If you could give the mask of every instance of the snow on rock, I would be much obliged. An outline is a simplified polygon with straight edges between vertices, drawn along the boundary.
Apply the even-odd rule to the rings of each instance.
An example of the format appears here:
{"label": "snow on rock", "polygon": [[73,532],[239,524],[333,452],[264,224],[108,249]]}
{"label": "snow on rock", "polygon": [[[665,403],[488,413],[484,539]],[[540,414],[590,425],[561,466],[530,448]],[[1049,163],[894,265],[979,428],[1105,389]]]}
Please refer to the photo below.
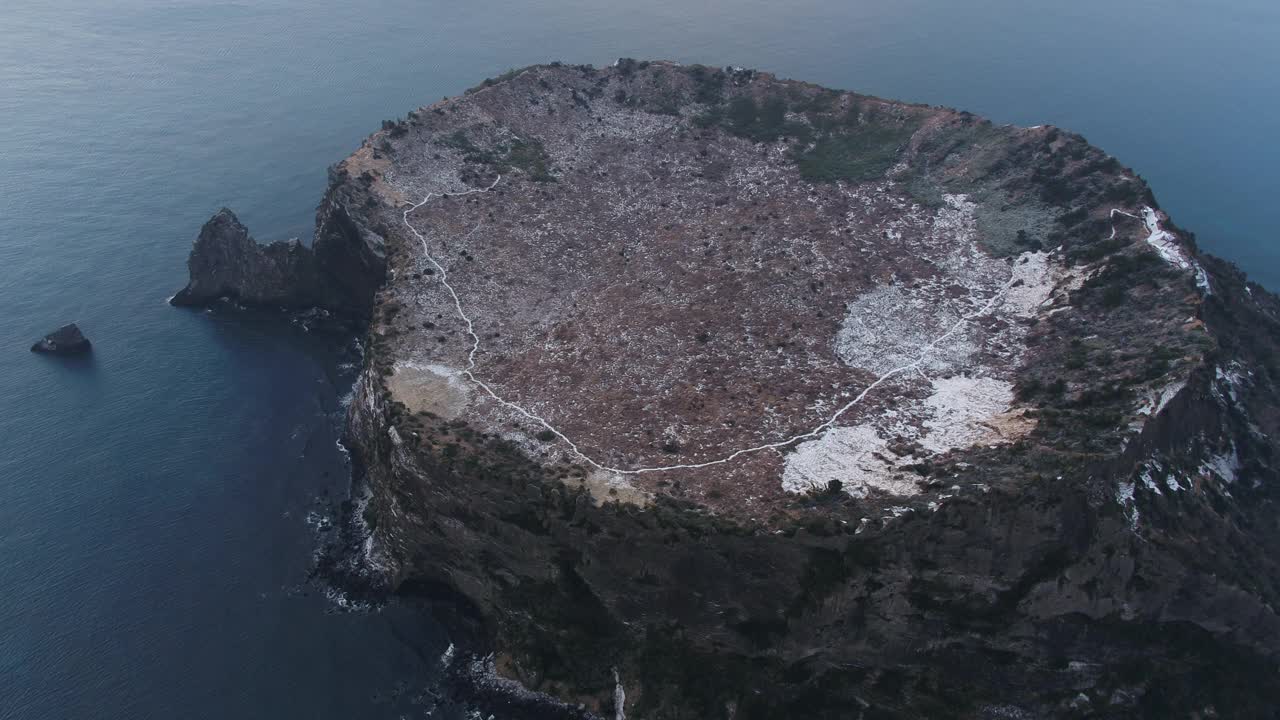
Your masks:
{"label": "snow on rock", "polygon": [[1152,463],[1143,467],[1139,474],[1139,478],[1147,489],[1158,495],[1163,494],[1157,482],[1153,473],[1158,473],[1160,469],[1160,464],[1154,461]]}
{"label": "snow on rock", "polygon": [[[1008,442],[1029,432],[1035,423],[1018,411],[1011,411],[1014,395],[1012,383],[1002,380],[953,376],[932,381],[933,392],[928,398],[891,415],[887,413],[880,418],[881,430],[873,424],[834,428],[816,439],[800,443],[788,457],[783,475],[783,489],[796,494],[825,489],[832,480],[840,480],[846,492],[856,497],[866,497],[872,489],[893,495],[912,495],[920,492],[913,473],[906,467],[923,459],[912,455],[898,457],[891,451],[884,430],[894,435],[917,440],[928,457],[980,444],[995,444]],[[926,418],[914,426],[897,421],[899,415]]]}
{"label": "snow on rock", "polygon": [[1194,271],[1197,286],[1208,295],[1211,291],[1207,275],[1203,268],[1193,260],[1189,259],[1184,250],[1178,245],[1176,237],[1171,233],[1161,227],[1158,214],[1150,207],[1143,207],[1142,218],[1148,232],[1146,242],[1154,248],[1165,261],[1184,270]]}
{"label": "snow on rock", "polygon": [[1179,380],[1164,387],[1159,393],[1154,410],[1154,414],[1160,414],[1166,407],[1186,386],[1186,380]]}
{"label": "snow on rock", "polygon": [[[927,235],[914,239],[916,250],[938,267],[944,282],[923,279],[909,284],[895,283],[878,287],[861,295],[848,305],[846,315],[835,339],[835,352],[847,365],[867,370],[880,375],[921,359],[918,368],[926,372],[953,373],[969,364],[971,358],[979,349],[979,337],[969,325],[956,326],[964,316],[996,292],[1007,279],[1009,271],[1005,263],[988,256],[977,247],[975,211],[977,206],[962,195],[945,195],[946,204],[936,212]],[[930,350],[925,358],[920,358],[922,350],[954,329],[946,343]],[[952,295],[957,288],[965,295],[959,298]]]}
{"label": "snow on rock", "polygon": [[[928,382],[929,396],[923,400],[901,400],[859,425],[837,428],[799,445],[788,457],[782,485],[791,493],[826,488],[831,480],[840,480],[848,493],[864,497],[872,488],[892,494],[917,494],[914,478],[901,469],[922,459],[914,456],[899,458],[887,450],[890,438],[917,442],[926,457],[976,445],[1007,442],[1028,433],[1036,422],[1014,407],[1014,385],[1006,376],[1019,363],[1025,348],[1026,323],[1021,320],[1044,312],[1064,286],[1083,281],[1054,260],[1052,252],[1027,252],[1012,260],[993,258],[978,245],[974,204],[965,195],[947,195],[919,249],[939,271],[937,278],[919,277],[875,288],[850,302],[833,347],[844,364],[880,375],[905,371]],[[979,316],[995,316],[993,323],[973,322]]]}
{"label": "snow on rock", "polygon": [[[867,370],[879,375],[912,362],[920,355],[921,349],[955,325],[961,316],[951,308],[924,294],[913,292],[899,285],[891,285],[877,288],[860,296],[850,305],[835,342],[836,353],[847,365]],[[979,348],[972,333],[962,330],[954,334],[946,346],[936,348],[920,365],[925,372],[947,372],[966,365]]]}
{"label": "snow on rock", "polygon": [[795,493],[803,493],[824,489],[834,480],[841,482],[846,492],[855,497],[866,497],[872,489],[895,495],[911,495],[920,492],[912,478],[896,470],[887,442],[872,425],[860,425],[852,427],[835,427],[816,439],[798,444],[795,449],[787,458],[782,480],[784,491]]}
{"label": "snow on rock", "polygon": [[1023,318],[1035,316],[1046,306],[1070,273],[1047,252],[1027,252],[1011,261],[991,257],[979,246],[975,215],[977,205],[962,195],[945,195],[946,204],[936,212],[927,236],[915,239],[916,250],[938,270],[937,274],[883,285],[860,295],[847,305],[846,314],[835,340],[835,352],[845,364],[879,374],[916,362],[921,371],[933,374],[955,374],[971,366],[974,356],[985,350],[1006,353],[1020,351],[1025,330],[1019,322],[1010,324],[996,336],[982,333],[975,323],[961,322],[997,299],[991,314]]}
{"label": "snow on rock", "polygon": [[1215,367],[1216,383],[1214,390],[1221,398],[1219,386],[1224,387],[1232,403],[1239,403],[1238,391],[1252,374],[1237,361],[1232,363],[1227,369],[1220,366]]}
{"label": "snow on rock", "polygon": [[614,667],[613,672],[615,681],[614,700],[615,716],[615,720],[625,720],[626,717],[625,712],[626,694],[618,670]]}
{"label": "snow on rock", "polygon": [[1139,419],[1131,425],[1131,429],[1140,430],[1145,424],[1146,420],[1160,414],[1166,407],[1186,386],[1186,379],[1176,381],[1157,389],[1148,392],[1146,397],[1136,410]]}
{"label": "snow on rock", "polygon": [[1142,212],[1142,218],[1149,234],[1146,241],[1168,262],[1184,269],[1190,269],[1191,265],[1176,242],[1175,236],[1161,228],[1157,213],[1151,207],[1145,207]]}
{"label": "snow on rock", "polygon": [[1132,530],[1136,531],[1139,523],[1139,513],[1136,503],[1135,494],[1136,484],[1131,482],[1122,482],[1117,485],[1115,497],[1116,502],[1123,508],[1129,520],[1130,526]]}
{"label": "snow on rock", "polygon": [[1050,252],[1026,252],[1014,261],[1010,286],[1006,292],[1004,307],[1020,317],[1032,317],[1049,301],[1058,283],[1060,271],[1050,260]]}
{"label": "snow on rock", "polygon": [[1009,415],[1014,398],[1014,387],[1010,382],[988,378],[973,378],[957,376],[932,380],[933,392],[924,402],[931,416],[924,424],[925,434],[920,443],[930,452],[939,453],[984,443],[991,444],[1007,441],[1006,433],[1017,436],[1030,428],[1031,422],[1020,415]]}
{"label": "snow on rock", "polygon": [[1203,462],[1200,468],[1201,473],[1216,475],[1227,483],[1234,483],[1241,465],[1236,445],[1232,442],[1228,451],[1212,455]]}

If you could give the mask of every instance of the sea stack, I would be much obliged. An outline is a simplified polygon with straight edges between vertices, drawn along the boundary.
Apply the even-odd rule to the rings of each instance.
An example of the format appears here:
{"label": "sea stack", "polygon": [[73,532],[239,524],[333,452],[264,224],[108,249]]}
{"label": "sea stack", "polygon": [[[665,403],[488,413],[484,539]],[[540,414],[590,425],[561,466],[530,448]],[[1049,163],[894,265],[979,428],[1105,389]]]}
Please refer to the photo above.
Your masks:
{"label": "sea stack", "polygon": [[336,191],[328,196],[317,211],[317,233],[310,247],[295,239],[259,244],[231,210],[223,207],[204,224],[188,258],[189,283],[169,300],[175,306],[207,306],[226,299],[247,307],[301,309],[317,307],[348,319],[362,320],[371,314],[373,295],[386,278],[382,236],[348,213],[348,204],[362,205],[369,199],[360,187],[351,192]]}
{"label": "sea stack", "polygon": [[174,305],[201,306],[223,298],[236,300],[251,305],[288,306],[314,304],[314,260],[311,250],[295,240],[259,245],[231,210],[222,207],[202,228],[189,259],[190,282],[169,301]]}
{"label": "sea stack", "polygon": [[31,352],[65,355],[72,355],[88,353],[91,349],[91,344],[75,323],[70,323],[48,334],[31,346]]}

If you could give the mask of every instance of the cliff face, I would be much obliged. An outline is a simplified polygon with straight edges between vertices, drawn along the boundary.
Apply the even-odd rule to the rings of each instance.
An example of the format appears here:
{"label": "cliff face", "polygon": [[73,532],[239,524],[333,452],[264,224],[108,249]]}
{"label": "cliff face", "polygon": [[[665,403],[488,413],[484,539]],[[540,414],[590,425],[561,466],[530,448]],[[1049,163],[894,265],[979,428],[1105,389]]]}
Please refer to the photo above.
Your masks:
{"label": "cliff face", "polygon": [[[648,718],[898,717],[1269,717],[1280,700],[1274,677],[1280,644],[1276,447],[1280,303],[1173,225],[1138,177],[1078,137],[1050,128],[1001,128],[966,114],[837,92],[756,73],[625,61],[612,68],[540,66],[513,73],[389,124],[334,170],[318,222],[319,305],[346,297],[369,311],[368,356],[349,411],[349,445],[360,462],[344,577],[383,591],[450,593],[482,622],[500,673],[575,704]],[[385,239],[385,286],[382,277],[372,236]]]}
{"label": "cliff face", "polygon": [[188,261],[189,283],[169,301],[178,306],[204,306],[224,298],[246,306],[294,309],[320,307],[360,321],[368,319],[375,290],[385,282],[385,259],[382,236],[351,216],[346,204],[367,202],[361,188],[333,182],[317,213],[317,234],[311,248],[294,239],[259,245],[231,210],[223,207],[206,222],[195,241]]}
{"label": "cliff face", "polygon": [[[795,523],[777,530],[745,526],[665,498],[645,508],[598,501],[550,477],[509,449],[466,446],[466,464],[418,453],[398,436],[405,418],[381,399],[371,374],[359,385],[351,428],[367,467],[363,513],[372,530],[356,562],[374,581],[407,593],[451,591],[488,622],[501,671],[531,687],[611,715],[618,671],[632,717],[972,717],[1146,717],[1269,717],[1276,698],[1272,678],[1280,631],[1271,603],[1277,577],[1273,559],[1257,552],[1275,542],[1274,524],[1265,511],[1274,502],[1268,489],[1252,487],[1229,499],[1221,488],[1122,492],[1136,466],[1123,464],[1111,475],[1026,478],[992,487],[979,496],[861,523],[867,508],[816,498]],[[1188,390],[1148,439],[1170,468],[1210,431],[1219,436],[1230,426],[1210,382]]]}
{"label": "cliff face", "polygon": [[204,224],[196,240],[188,262],[190,277],[189,284],[175,295],[171,302],[176,305],[201,305],[222,298],[234,299],[252,305],[306,306],[315,304],[320,297],[320,275],[313,251],[296,240],[259,245],[231,210],[224,207]]}

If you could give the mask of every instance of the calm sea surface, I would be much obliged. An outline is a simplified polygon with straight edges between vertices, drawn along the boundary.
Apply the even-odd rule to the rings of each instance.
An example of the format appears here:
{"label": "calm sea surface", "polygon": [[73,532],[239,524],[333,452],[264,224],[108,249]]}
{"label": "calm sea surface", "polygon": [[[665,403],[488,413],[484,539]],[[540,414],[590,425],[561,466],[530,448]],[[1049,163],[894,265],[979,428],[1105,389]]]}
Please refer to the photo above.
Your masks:
{"label": "calm sea surface", "polygon": [[[552,60],[605,64],[620,56],[745,66],[883,96],[964,108],[1006,123],[1059,125],[1080,132],[1150,179],[1163,205],[1211,251],[1236,261],[1261,283],[1280,289],[1280,248],[1268,208],[1280,189],[1280,8],[1274,0],[831,0],[692,2],[348,0],[6,0],[0,4],[0,718],[377,718],[421,715],[405,698],[429,685],[447,638],[428,616],[395,608],[372,614],[337,613],[302,580],[317,537],[307,516],[343,493],[347,470],[334,442],[350,375],[330,349],[281,323],[169,308],[164,300],[185,281],[184,259],[198,227],[218,206],[231,205],[262,241],[308,234],[328,165],[346,156],[379,122],[516,66]],[[69,319],[78,321],[96,344],[92,361],[67,363],[29,354],[28,344]]]}

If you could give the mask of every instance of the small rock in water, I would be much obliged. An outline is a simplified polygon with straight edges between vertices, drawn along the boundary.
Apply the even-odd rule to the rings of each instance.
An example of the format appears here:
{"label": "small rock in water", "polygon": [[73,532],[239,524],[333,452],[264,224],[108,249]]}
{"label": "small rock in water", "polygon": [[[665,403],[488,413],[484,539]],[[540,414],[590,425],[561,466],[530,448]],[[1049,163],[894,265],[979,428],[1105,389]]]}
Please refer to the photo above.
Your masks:
{"label": "small rock in water", "polygon": [[31,347],[31,351],[35,352],[67,355],[85,353],[91,351],[91,344],[74,322],[64,326],[42,338]]}

